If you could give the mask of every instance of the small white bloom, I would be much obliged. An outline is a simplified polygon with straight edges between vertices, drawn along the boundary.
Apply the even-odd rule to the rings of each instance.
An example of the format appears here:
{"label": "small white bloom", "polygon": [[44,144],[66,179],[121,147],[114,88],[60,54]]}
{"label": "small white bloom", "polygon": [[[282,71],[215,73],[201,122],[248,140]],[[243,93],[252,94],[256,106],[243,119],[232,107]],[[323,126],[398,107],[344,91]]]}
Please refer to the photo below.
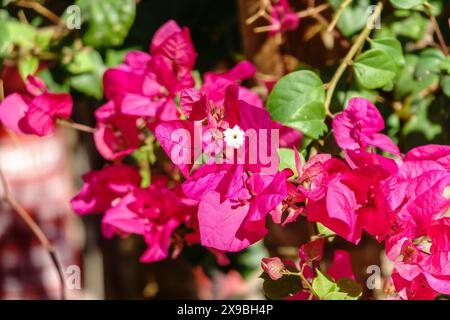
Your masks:
{"label": "small white bloom", "polygon": [[224,139],[227,145],[232,147],[236,149],[240,148],[244,143],[245,139],[244,134],[245,136],[244,131],[241,130],[237,124],[233,128],[229,128],[224,131]]}

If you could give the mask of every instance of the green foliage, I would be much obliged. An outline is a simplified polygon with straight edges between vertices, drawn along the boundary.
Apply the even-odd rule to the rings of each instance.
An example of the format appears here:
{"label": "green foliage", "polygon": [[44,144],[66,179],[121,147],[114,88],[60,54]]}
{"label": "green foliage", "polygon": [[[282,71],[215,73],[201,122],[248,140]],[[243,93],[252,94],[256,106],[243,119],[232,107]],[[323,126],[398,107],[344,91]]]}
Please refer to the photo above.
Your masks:
{"label": "green foliage", "polygon": [[296,275],[284,275],[281,279],[277,280],[273,280],[264,272],[260,277],[264,280],[263,285],[263,289],[265,294],[269,299],[276,300],[280,300],[296,293],[302,289],[300,278]]}
{"label": "green foliage", "polygon": [[285,125],[302,131],[304,134],[316,139],[322,135],[327,129],[324,123],[325,113],[324,103],[325,93],[322,81],[315,73],[307,70],[301,70],[289,74],[283,77],[275,86],[267,102],[267,107],[270,112],[273,119],[280,122]]}
{"label": "green foliage", "polygon": [[[359,31],[366,26],[368,15],[369,17],[370,12],[368,9],[370,4],[370,0],[362,0],[358,1],[354,1],[348,6],[345,9],[342,13],[337,23],[337,26],[342,33],[346,36],[351,36]],[[339,6],[345,1],[343,0],[328,0],[329,4],[331,5],[334,10],[338,10]]]}
{"label": "green foliage", "polygon": [[77,0],[75,4],[81,8],[83,23],[87,23],[87,30],[83,37],[85,43],[94,47],[118,46],[122,44],[130,29],[134,21],[136,8],[135,0]]}
{"label": "green foliage", "polygon": [[395,78],[396,66],[394,61],[391,55],[380,49],[371,49],[358,56],[354,63],[356,78],[362,86],[368,89],[373,89],[380,88],[386,85]]}
{"label": "green foliage", "polygon": [[[287,148],[280,148],[279,151],[280,161],[279,166],[279,170],[283,170],[283,169],[287,168],[291,169],[294,173],[293,178],[297,177],[297,171],[295,165],[295,152],[293,149]],[[306,162],[300,152],[299,156],[302,163]]]}
{"label": "green foliage", "polygon": [[382,50],[391,56],[391,57],[395,63],[399,66],[403,66],[405,62],[405,59],[404,59],[402,47],[400,41],[392,37],[385,37],[383,38],[378,38],[373,40],[369,40],[372,48],[374,49],[378,49]]}
{"label": "green foliage", "polygon": [[19,72],[22,78],[26,79],[28,75],[32,75],[33,74],[37,71],[39,64],[39,60],[37,57],[33,56],[26,56],[19,60],[18,66]]}
{"label": "green foliage", "polygon": [[73,60],[66,65],[66,69],[72,74],[69,80],[71,86],[78,91],[100,100],[103,96],[102,76],[106,68],[99,52],[94,49],[89,47],[86,47],[81,50],[72,50]]}
{"label": "green foliage", "polygon": [[336,282],[329,276],[323,273],[316,269],[317,274],[312,283],[312,287],[317,297],[323,300],[357,300],[362,294],[362,287],[355,281],[351,279],[347,278],[343,278]]}
{"label": "green foliage", "polygon": [[312,287],[314,291],[314,292],[320,299],[324,299],[327,295],[338,291],[338,287],[331,277],[321,272],[317,269],[316,270],[317,275],[314,279],[312,283]]}
{"label": "green foliage", "polygon": [[423,4],[426,1],[422,0],[390,0],[391,3],[394,7],[402,9],[410,9],[418,6]]}

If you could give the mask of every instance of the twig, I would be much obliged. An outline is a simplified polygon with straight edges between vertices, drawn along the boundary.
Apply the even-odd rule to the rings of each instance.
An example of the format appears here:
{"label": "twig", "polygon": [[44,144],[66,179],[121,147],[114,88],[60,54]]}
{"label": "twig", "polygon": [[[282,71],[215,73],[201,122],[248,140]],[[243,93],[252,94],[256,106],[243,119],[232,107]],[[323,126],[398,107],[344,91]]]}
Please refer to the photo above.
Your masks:
{"label": "twig", "polygon": [[249,25],[253,23],[258,19],[261,17],[265,18],[266,20],[271,21],[272,19],[270,15],[268,14],[268,10],[272,9],[271,8],[271,5],[270,0],[260,0],[259,6],[260,6],[256,13],[248,18],[246,20],[246,24]]}
{"label": "twig", "polygon": [[58,25],[62,25],[64,21],[58,16],[48,9],[39,3],[35,1],[21,0],[14,4],[20,7],[32,9],[43,16],[47,18],[54,23]]}
{"label": "twig", "polygon": [[339,19],[343,12],[350,3],[351,5],[352,0],[345,0],[340,6],[334,17],[332,21],[328,27],[327,31],[330,32],[333,30],[337,23]]}
{"label": "twig", "polygon": [[330,81],[327,85],[327,90],[325,104],[325,109],[328,116],[333,117],[330,111],[330,106],[332,97],[336,86],[339,80],[346,69],[347,66],[352,63],[353,58],[364,44],[365,41],[369,35],[377,19],[381,13],[383,6],[381,0],[376,6],[376,7],[366,26],[360,34],[337,69],[335,73]]}
{"label": "twig", "polygon": [[88,133],[95,133],[95,128],[93,128],[89,126],[77,123],[71,121],[66,119],[58,118],[56,121],[57,123],[67,127],[69,127],[76,130]]}
{"label": "twig", "polygon": [[[331,31],[336,38],[340,38],[341,42],[342,45],[346,47],[346,48],[350,46],[350,42],[344,37],[342,36],[340,32],[339,32],[335,29],[334,29]],[[323,26],[326,28],[328,28],[330,24],[329,23],[319,12],[312,17],[315,19]]]}
{"label": "twig", "polygon": [[3,81],[4,80],[0,79],[0,101],[1,103],[4,99],[4,92]]}
{"label": "twig", "polygon": [[1,184],[3,188],[3,199],[24,221],[33,233],[38,239],[41,244],[48,253],[53,264],[59,276],[61,289],[61,299],[65,300],[65,283],[62,268],[53,245],[50,241],[46,236],[42,230],[29,214],[17,201],[12,194],[6,179],[1,169],[0,170],[0,176]]}
{"label": "twig", "polygon": [[311,7],[301,11],[297,12],[297,15],[301,18],[303,18],[313,16],[329,8],[329,5],[327,4],[322,4],[316,7]]}
{"label": "twig", "polygon": [[281,273],[284,275],[293,276],[299,276],[304,283],[305,283],[309,290],[311,294],[312,294],[318,297],[315,293],[311,285],[308,280],[304,276],[302,271],[298,272],[292,272],[288,270],[285,271]]}
{"label": "twig", "polygon": [[426,1],[424,4],[427,9],[427,13],[430,19],[439,42],[440,47],[443,53],[447,56],[449,55],[449,50],[446,44],[441,31],[438,23],[436,19],[431,12],[432,5],[428,2]]}

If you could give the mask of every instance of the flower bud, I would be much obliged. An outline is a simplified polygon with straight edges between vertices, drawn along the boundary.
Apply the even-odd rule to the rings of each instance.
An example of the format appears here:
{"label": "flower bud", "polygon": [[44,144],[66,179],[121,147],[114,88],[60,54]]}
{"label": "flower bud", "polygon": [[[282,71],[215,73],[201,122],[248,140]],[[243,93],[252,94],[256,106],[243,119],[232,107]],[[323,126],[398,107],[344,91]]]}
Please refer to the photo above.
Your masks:
{"label": "flower bud", "polygon": [[283,275],[283,271],[285,270],[285,266],[281,259],[277,257],[272,257],[274,258],[263,258],[261,264],[262,269],[267,273],[272,280],[276,280],[280,279]]}

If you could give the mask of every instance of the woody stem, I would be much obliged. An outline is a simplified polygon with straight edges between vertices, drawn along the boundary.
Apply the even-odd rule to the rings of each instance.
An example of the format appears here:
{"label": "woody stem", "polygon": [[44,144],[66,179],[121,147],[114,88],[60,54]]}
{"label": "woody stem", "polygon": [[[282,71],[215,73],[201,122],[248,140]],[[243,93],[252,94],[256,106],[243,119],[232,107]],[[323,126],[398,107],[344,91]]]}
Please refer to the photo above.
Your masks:
{"label": "woody stem", "polygon": [[72,128],[76,130],[88,133],[95,133],[95,128],[93,128],[89,126],[73,122],[69,120],[60,118],[57,118],[56,122],[61,125]]}
{"label": "woody stem", "polygon": [[17,201],[12,194],[6,179],[1,169],[0,170],[0,176],[1,184],[3,191],[3,199],[23,220],[33,233],[38,239],[41,244],[48,253],[53,264],[58,274],[60,280],[61,292],[61,298],[65,301],[65,283],[61,265],[56,253],[56,251],[53,245],[36,222],[32,218],[29,214]]}
{"label": "woody stem", "polygon": [[327,90],[325,104],[325,108],[327,115],[332,118],[334,117],[330,110],[330,106],[332,97],[335,89],[341,77],[349,64],[351,64],[352,60],[357,53],[364,44],[372,29],[375,24],[377,19],[381,13],[383,6],[381,1],[376,5],[375,9],[366,26],[360,34],[337,69],[335,73],[330,81],[327,85]]}

